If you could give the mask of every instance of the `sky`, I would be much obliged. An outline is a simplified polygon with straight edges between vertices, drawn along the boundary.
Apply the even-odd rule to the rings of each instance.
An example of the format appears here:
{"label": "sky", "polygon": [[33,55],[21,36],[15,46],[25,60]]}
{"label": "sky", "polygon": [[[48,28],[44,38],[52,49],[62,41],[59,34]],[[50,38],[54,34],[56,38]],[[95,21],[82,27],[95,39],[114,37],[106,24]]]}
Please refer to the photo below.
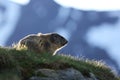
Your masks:
{"label": "sky", "polygon": [[113,11],[120,10],[120,6],[119,2],[120,2],[119,0],[54,0],[55,2],[63,6],[64,7],[73,8],[81,10],[85,10],[90,11],[88,10],[101,11]]}

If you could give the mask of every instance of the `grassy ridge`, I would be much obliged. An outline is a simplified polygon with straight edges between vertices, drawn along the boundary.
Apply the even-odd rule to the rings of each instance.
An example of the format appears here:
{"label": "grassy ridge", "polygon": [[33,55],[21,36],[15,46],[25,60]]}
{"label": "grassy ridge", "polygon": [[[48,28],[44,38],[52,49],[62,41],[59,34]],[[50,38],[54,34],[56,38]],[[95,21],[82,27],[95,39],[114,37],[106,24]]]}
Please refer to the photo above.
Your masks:
{"label": "grassy ridge", "polygon": [[70,56],[58,55],[52,56],[52,55],[47,53],[41,54],[32,52],[25,50],[18,51],[14,49],[6,48],[4,48],[0,47],[0,80],[17,80],[26,79],[34,75],[35,75],[35,73],[34,71],[40,68],[44,68],[57,69],[63,69],[67,68],[72,67],[80,71],[84,76],[89,77],[89,73],[91,72],[91,73],[95,74],[96,77],[100,80],[118,80],[120,79],[116,78],[109,68],[100,62],[96,61],[84,60],[79,60]]}

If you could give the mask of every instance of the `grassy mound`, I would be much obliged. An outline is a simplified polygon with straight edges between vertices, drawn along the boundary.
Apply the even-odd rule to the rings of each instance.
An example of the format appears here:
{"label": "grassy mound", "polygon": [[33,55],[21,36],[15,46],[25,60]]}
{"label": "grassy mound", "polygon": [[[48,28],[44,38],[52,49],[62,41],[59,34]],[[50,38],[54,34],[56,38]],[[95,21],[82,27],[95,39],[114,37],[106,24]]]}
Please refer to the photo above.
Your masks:
{"label": "grassy mound", "polygon": [[76,69],[80,71],[83,75],[87,77],[87,75],[88,77],[90,72],[94,74],[100,80],[118,80],[120,79],[116,78],[109,68],[102,63],[98,61],[94,61],[78,59],[74,58],[70,56],[58,55],[53,56],[50,54],[49,53],[45,53],[41,54],[32,52],[25,50],[18,51],[18,50],[8,48],[4,48],[0,47],[0,80],[22,80],[20,79],[26,80],[32,76],[36,75],[35,74],[35,70],[40,69],[38,68],[43,68],[56,69],[54,70],[69,68],[71,67]]}

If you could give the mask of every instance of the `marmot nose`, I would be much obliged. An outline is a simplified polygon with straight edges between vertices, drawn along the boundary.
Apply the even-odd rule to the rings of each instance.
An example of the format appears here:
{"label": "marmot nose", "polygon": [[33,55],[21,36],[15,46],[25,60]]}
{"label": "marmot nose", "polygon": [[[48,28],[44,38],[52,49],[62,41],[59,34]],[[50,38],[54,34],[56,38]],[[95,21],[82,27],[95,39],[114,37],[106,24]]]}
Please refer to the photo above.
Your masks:
{"label": "marmot nose", "polygon": [[65,38],[63,41],[63,45],[67,44],[68,42]]}

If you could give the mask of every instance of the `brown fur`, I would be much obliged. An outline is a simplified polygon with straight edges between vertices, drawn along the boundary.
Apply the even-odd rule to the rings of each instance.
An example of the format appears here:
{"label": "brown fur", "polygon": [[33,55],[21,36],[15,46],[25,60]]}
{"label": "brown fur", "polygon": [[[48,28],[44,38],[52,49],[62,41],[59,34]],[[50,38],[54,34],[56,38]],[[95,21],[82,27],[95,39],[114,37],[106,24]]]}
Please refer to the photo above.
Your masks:
{"label": "brown fur", "polygon": [[61,49],[64,45],[66,45],[68,41],[63,37],[60,35],[56,33],[49,33],[45,34],[39,33],[37,34],[31,34],[25,37],[19,41],[16,47],[16,49],[21,50],[19,49],[25,48],[32,51],[39,53],[47,53],[45,52],[55,54],[57,50]]}

